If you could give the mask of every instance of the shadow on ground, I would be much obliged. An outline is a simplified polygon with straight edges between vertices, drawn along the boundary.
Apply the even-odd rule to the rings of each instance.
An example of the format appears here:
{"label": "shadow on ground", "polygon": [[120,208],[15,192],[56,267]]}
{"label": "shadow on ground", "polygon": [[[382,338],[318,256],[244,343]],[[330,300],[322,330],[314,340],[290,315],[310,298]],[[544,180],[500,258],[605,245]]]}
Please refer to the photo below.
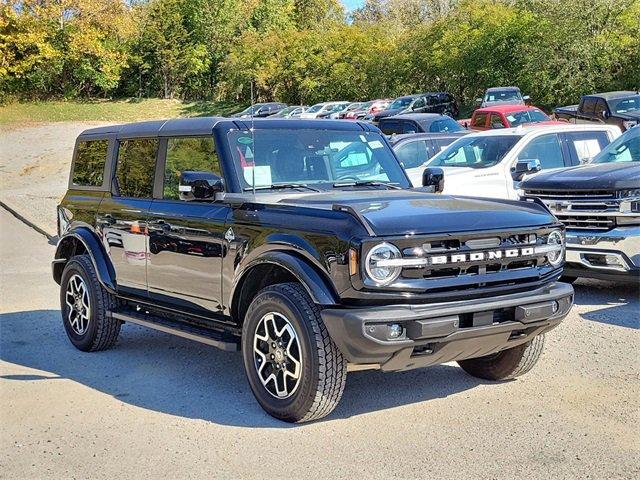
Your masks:
{"label": "shadow on ground", "polygon": [[[57,310],[39,310],[0,314],[0,359],[6,362],[43,371],[42,374],[10,374],[0,377],[8,381],[50,380],[60,378],[72,380],[136,406],[177,416],[200,419],[226,425],[273,428],[286,428],[291,426],[273,419],[261,410],[247,385],[240,353],[221,352],[217,349],[133,325],[124,325],[117,345],[111,350],[93,353],[79,352],[68,342]],[[386,374],[375,371],[353,372],[349,374],[342,402],[328,420],[348,417],[444,397],[473,388],[481,382],[467,375],[457,367],[443,365],[409,372]]]}
{"label": "shadow on ground", "polygon": [[638,285],[617,283],[587,279],[578,281],[574,284],[575,294],[575,304],[579,306],[600,306],[597,310],[592,309],[588,312],[579,314],[583,319],[634,329],[640,329],[640,291]]}

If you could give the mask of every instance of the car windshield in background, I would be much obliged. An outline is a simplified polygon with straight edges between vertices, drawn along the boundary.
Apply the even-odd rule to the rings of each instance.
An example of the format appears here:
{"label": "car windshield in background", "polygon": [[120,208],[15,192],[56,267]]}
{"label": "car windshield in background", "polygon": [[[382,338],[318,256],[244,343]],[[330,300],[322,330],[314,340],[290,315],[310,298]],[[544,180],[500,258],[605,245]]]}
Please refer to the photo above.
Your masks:
{"label": "car windshield in background", "polygon": [[484,99],[485,102],[502,102],[518,100],[516,101],[522,101],[522,97],[519,91],[515,90],[500,90],[498,91],[493,91],[487,93]]}
{"label": "car windshield in background", "polygon": [[325,104],[318,104],[314,105],[307,110],[306,113],[315,113],[321,110],[324,105]]}
{"label": "car windshield in background", "polygon": [[551,120],[545,113],[539,110],[535,109],[523,110],[525,111],[514,112],[506,115],[510,125],[513,127],[523,124],[542,122],[549,121]]}
{"label": "car windshield in background", "polygon": [[492,136],[464,137],[456,141],[434,157],[427,166],[481,168],[485,168],[493,166],[499,163],[502,159],[517,142],[521,137],[513,135],[490,135]]}
{"label": "car windshield in background", "polygon": [[392,152],[379,133],[354,131],[291,129],[259,129],[252,132],[231,131],[228,136],[235,166],[243,190],[251,190],[254,183],[257,190],[266,190],[273,188],[309,189],[309,185],[315,188],[332,188],[338,184],[355,184],[364,182],[393,184],[406,189],[410,186],[405,174]]}
{"label": "car windshield in background", "polygon": [[403,99],[397,99],[393,101],[389,107],[390,110],[404,108],[408,107],[411,103],[413,99],[409,98],[405,98]]}
{"label": "car windshield in background", "polygon": [[451,118],[447,117],[440,120],[433,121],[428,127],[428,131],[434,133],[452,132],[463,131],[464,129],[460,124]]}
{"label": "car windshield in background", "polygon": [[640,127],[634,127],[611,143],[595,156],[591,163],[599,164],[604,163],[636,162],[640,162]]}
{"label": "car windshield in background", "polygon": [[636,112],[640,110],[640,95],[635,95],[635,96],[619,99],[615,99],[609,100],[609,104],[612,112],[622,114],[633,111]]}

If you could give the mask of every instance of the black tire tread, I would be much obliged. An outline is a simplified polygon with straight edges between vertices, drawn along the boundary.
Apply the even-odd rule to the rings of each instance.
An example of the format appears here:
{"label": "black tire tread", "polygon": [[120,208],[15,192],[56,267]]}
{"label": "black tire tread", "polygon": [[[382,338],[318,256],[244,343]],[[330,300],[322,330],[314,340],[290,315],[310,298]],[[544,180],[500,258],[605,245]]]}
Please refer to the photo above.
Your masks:
{"label": "black tire tread", "polygon": [[541,357],[545,341],[545,334],[540,334],[535,337],[529,342],[507,350],[505,350],[494,356],[476,358],[458,361],[458,364],[469,374],[476,377],[489,380],[509,380],[520,376],[530,371]]}
{"label": "black tire tread", "polygon": [[97,322],[97,329],[95,337],[91,345],[87,350],[91,352],[106,350],[114,346],[118,338],[121,328],[122,322],[111,317],[110,311],[116,308],[120,303],[118,299],[103,288],[98,278],[92,262],[88,254],[84,254],[73,257],[67,264],[66,269],[76,261],[88,275],[89,287],[94,293],[97,304],[93,306],[95,314],[94,320]]}

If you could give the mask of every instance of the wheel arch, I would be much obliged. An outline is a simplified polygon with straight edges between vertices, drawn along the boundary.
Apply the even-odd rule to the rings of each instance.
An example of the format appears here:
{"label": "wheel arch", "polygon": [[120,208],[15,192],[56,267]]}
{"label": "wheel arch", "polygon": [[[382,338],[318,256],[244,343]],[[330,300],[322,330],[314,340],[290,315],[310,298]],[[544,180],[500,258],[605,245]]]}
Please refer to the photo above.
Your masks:
{"label": "wheel arch", "polygon": [[339,303],[339,297],[332,286],[328,278],[306,260],[288,252],[280,251],[271,251],[254,260],[244,268],[232,286],[230,307],[232,318],[241,325],[250,302],[257,292],[270,285],[288,282],[296,282],[302,285],[315,304],[322,305],[335,305]]}
{"label": "wheel arch", "polygon": [[94,266],[98,279],[105,289],[111,293],[116,293],[115,271],[96,235],[87,228],[79,228],[67,233],[59,240],[52,265],[53,277],[56,283],[60,284],[64,269],[68,261],[74,256],[84,254],[88,254]]}

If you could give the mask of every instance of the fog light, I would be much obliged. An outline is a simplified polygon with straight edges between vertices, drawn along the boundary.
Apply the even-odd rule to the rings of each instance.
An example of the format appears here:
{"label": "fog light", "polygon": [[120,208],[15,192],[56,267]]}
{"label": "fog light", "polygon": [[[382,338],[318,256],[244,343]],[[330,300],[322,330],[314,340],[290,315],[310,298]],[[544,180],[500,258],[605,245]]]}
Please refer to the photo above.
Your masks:
{"label": "fog light", "polygon": [[605,256],[605,264],[613,266],[617,266],[625,268],[626,266],[617,255],[609,255],[609,254]]}
{"label": "fog light", "polygon": [[402,334],[403,332],[403,328],[401,325],[397,324],[392,324],[388,325],[388,338],[393,339],[399,338]]}

